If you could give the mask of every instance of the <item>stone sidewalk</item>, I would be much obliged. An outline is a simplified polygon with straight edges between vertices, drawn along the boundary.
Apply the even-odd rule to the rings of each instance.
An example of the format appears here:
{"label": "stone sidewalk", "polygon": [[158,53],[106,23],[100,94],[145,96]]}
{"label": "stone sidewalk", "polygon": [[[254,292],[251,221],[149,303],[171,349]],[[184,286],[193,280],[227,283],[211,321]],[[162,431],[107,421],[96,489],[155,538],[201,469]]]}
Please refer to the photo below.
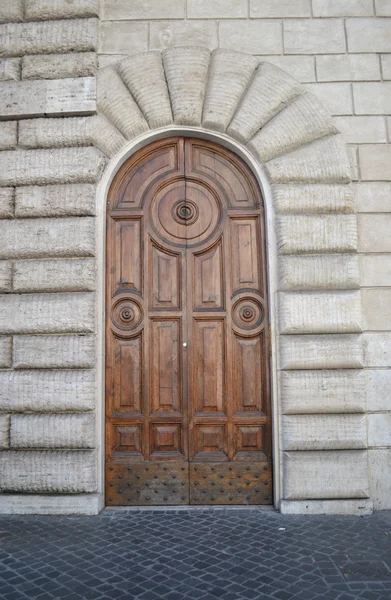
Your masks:
{"label": "stone sidewalk", "polygon": [[106,599],[169,600],[196,599],[249,600],[254,599],[307,600],[391,600],[391,513],[379,513],[366,517],[283,516],[276,512],[259,509],[230,509],[161,510],[105,512],[96,517],[64,517],[0,516],[0,600],[63,600]]}

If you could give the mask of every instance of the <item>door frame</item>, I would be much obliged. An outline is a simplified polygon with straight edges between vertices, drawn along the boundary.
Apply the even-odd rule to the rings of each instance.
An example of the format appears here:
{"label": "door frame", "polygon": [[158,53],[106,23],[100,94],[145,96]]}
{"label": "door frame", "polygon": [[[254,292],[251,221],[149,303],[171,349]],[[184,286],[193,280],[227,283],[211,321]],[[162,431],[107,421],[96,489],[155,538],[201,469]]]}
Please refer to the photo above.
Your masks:
{"label": "door frame", "polygon": [[231,151],[244,161],[255,176],[264,200],[265,208],[266,258],[267,270],[267,283],[269,303],[269,314],[271,334],[270,380],[272,427],[273,468],[273,501],[275,508],[279,510],[282,492],[282,476],[281,427],[279,413],[278,358],[279,354],[278,341],[277,305],[276,296],[278,288],[278,275],[276,231],[271,186],[264,169],[246,147],[226,135],[195,127],[169,126],[145,133],[132,140],[114,157],[109,161],[97,187],[96,206],[96,259],[97,277],[96,300],[96,327],[97,331],[96,348],[96,368],[97,376],[96,399],[96,410],[98,481],[99,504],[104,508],[105,496],[105,476],[104,472],[105,460],[105,320],[106,308],[105,304],[106,290],[105,272],[106,256],[106,216],[107,198],[110,186],[120,167],[136,152],[154,142],[165,138],[177,136],[198,138],[214,142]]}

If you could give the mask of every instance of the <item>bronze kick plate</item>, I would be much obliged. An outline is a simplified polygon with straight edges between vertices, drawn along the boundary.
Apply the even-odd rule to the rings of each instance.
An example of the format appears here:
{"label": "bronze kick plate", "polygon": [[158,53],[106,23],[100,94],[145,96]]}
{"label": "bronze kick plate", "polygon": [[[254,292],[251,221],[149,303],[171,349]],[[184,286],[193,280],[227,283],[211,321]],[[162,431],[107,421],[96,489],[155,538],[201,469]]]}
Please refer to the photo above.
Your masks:
{"label": "bronze kick plate", "polygon": [[272,504],[272,466],[270,462],[261,462],[255,463],[237,462],[221,463],[190,463],[190,505],[251,505]]}
{"label": "bronze kick plate", "polygon": [[168,462],[164,463],[150,462],[129,464],[107,464],[106,469],[107,492],[106,505],[111,506],[156,506],[163,505],[172,506],[189,504],[189,488],[188,463],[178,463]]}

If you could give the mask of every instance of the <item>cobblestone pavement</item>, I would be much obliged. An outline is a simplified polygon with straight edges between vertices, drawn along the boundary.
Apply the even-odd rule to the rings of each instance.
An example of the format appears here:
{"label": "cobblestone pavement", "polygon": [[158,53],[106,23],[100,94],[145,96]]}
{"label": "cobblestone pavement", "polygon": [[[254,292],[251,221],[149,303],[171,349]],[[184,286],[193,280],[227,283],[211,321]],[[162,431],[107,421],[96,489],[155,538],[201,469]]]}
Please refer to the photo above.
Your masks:
{"label": "cobblestone pavement", "polygon": [[195,509],[197,510],[105,512],[96,517],[64,517],[0,516],[0,598],[6,600],[31,599],[48,600],[111,599],[164,600],[200,599],[245,600],[255,599],[342,600],[391,600],[391,513],[380,513],[367,517],[319,517],[283,516],[273,511],[221,509]]}

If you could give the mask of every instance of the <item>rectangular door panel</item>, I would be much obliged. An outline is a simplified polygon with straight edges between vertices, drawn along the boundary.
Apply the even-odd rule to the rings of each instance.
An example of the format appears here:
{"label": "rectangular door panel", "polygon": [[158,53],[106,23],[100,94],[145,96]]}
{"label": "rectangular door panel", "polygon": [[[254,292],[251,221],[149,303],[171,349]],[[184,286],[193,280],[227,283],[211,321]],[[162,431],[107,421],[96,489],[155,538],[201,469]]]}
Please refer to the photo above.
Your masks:
{"label": "rectangular door panel", "polygon": [[114,291],[127,290],[142,292],[142,278],[141,267],[142,263],[141,242],[141,223],[140,219],[115,220],[115,233],[114,237],[115,245],[115,275],[114,279],[115,287]]}
{"label": "rectangular door panel", "polygon": [[113,382],[114,386],[114,392],[113,396],[114,400],[114,413],[132,413],[140,416],[142,412],[143,381],[143,361],[142,357],[143,347],[143,336],[141,334],[136,337],[131,339],[118,339],[113,336],[114,354]]}
{"label": "rectangular door panel", "polygon": [[227,428],[226,424],[216,425],[211,425],[197,424],[194,428],[194,460],[219,461],[228,461],[228,451]]}
{"label": "rectangular door panel", "polygon": [[193,356],[193,390],[194,406],[196,414],[225,413],[225,402],[224,398],[225,390],[225,362],[224,339],[224,320],[202,320],[194,319],[194,328],[193,337],[194,341]]}
{"label": "rectangular door panel", "polygon": [[150,428],[151,450],[151,458],[158,460],[169,459],[178,460],[179,458],[183,458],[182,441],[182,423],[151,423]]}
{"label": "rectangular door panel", "polygon": [[151,319],[151,363],[150,367],[151,379],[151,409],[152,413],[181,413],[181,377],[180,372],[181,364],[180,355],[180,319],[163,319],[165,320]]}
{"label": "rectangular door panel", "polygon": [[262,363],[263,357],[261,341],[261,336],[250,338],[243,338],[233,334],[233,362],[232,369],[234,381],[235,413],[262,412]]}
{"label": "rectangular door panel", "polygon": [[234,431],[234,437],[235,451],[234,460],[255,460],[266,457],[263,451],[264,441],[264,426],[250,424],[244,425],[240,424],[235,426]]}
{"label": "rectangular door panel", "polygon": [[181,282],[181,262],[180,255],[167,252],[151,244],[151,255],[150,262],[152,270],[150,293],[150,305],[151,309],[170,309],[179,310],[181,306],[180,298]]}
{"label": "rectangular door panel", "polygon": [[133,460],[144,460],[143,451],[143,424],[134,424],[128,425],[124,423],[123,424],[107,423],[108,432],[108,437],[111,441],[111,453],[114,458],[127,458]]}
{"label": "rectangular door panel", "polygon": [[221,240],[212,248],[200,254],[194,254],[194,310],[199,310],[224,309],[224,279],[223,272]]}
{"label": "rectangular door panel", "polygon": [[260,285],[260,279],[258,255],[257,230],[257,226],[258,216],[251,218],[230,218],[231,232],[231,258],[232,280],[232,294],[242,288],[249,289],[258,289]]}

